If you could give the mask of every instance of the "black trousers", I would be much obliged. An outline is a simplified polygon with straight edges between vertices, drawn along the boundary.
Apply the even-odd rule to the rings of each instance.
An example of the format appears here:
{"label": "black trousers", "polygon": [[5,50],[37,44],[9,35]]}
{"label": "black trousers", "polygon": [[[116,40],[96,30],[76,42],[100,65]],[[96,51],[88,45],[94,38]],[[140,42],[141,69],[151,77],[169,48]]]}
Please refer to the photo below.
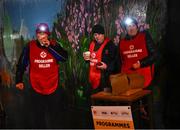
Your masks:
{"label": "black trousers", "polygon": [[64,95],[63,90],[59,88],[53,93],[49,95],[43,95],[36,92],[31,88],[30,89],[30,94],[29,92],[30,99],[32,118],[32,128],[63,128],[63,124],[65,114],[64,105],[64,99],[63,101]]}

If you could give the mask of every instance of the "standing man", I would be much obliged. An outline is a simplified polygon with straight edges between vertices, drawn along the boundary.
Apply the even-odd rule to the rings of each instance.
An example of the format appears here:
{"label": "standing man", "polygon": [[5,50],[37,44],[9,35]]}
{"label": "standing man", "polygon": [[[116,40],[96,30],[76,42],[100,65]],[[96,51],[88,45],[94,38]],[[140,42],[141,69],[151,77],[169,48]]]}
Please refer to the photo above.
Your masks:
{"label": "standing man", "polygon": [[[157,53],[156,48],[151,36],[150,35],[147,31],[144,31],[140,32],[138,26],[136,19],[132,18],[128,18],[124,20],[125,30],[126,28],[127,33],[124,39],[121,40],[119,44],[119,55],[121,58],[121,68],[121,73],[126,73],[128,74],[135,73],[139,74],[143,76],[145,81],[144,84],[144,89],[147,89],[154,90],[152,83],[151,85],[154,75],[154,64],[157,58]],[[143,127],[147,128],[144,118],[148,118],[149,112],[148,114],[146,106],[143,104],[147,104],[147,100],[141,100],[139,104],[140,104],[140,110],[142,121]],[[156,117],[152,120],[156,120],[160,114],[161,113],[154,113],[153,116]],[[157,109],[156,103],[153,102],[153,106],[151,106],[155,109]]]}
{"label": "standing man", "polygon": [[145,80],[144,86],[145,88],[149,86],[153,78],[154,68],[154,63],[157,56],[155,45],[150,35],[147,31],[140,32],[138,28],[138,24],[135,18],[126,18],[124,22],[125,28],[127,32],[125,38],[120,41],[119,48],[120,53],[119,54],[121,58],[121,72],[124,73],[137,73],[144,76]]}
{"label": "standing man", "polygon": [[59,88],[59,66],[58,62],[61,61],[61,62],[66,61],[68,56],[67,51],[64,50],[55,40],[49,39],[50,32],[49,29],[48,25],[45,23],[41,23],[37,26],[36,31],[36,35],[37,39],[35,40],[31,40],[24,49],[21,55],[17,66],[16,79],[16,88],[20,90],[24,90],[23,75],[28,65],[29,67],[29,79],[31,87],[30,88],[30,93],[31,107],[33,115],[33,128],[57,128],[62,127],[57,124],[61,124],[62,120],[60,120],[63,106],[62,105],[62,97],[63,93],[62,92],[62,88]]}
{"label": "standing man", "polygon": [[92,30],[94,40],[93,38],[92,42],[91,42],[89,47],[90,57],[86,55],[86,53],[83,54],[85,60],[89,61],[90,66],[89,71],[89,81],[91,85],[92,91],[92,93],[97,93],[95,92],[103,91],[104,88],[111,88],[109,79],[109,75],[115,71],[114,69],[115,64],[114,60],[117,54],[117,48],[113,42],[107,37],[105,37],[105,34],[104,27],[98,24],[94,26]]}

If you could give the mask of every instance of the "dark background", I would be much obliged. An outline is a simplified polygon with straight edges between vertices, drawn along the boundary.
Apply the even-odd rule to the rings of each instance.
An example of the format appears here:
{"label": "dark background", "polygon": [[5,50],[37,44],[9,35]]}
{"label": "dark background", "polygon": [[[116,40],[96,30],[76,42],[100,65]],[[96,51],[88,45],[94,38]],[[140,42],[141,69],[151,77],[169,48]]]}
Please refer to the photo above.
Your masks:
{"label": "dark background", "polygon": [[165,80],[166,80],[166,85],[164,89],[163,87],[164,97],[163,101],[164,109],[164,121],[166,128],[180,128],[180,118],[179,120],[180,114],[180,105],[179,101],[180,97],[180,78],[179,74],[180,62],[179,64],[180,58],[180,40],[179,42],[180,34],[180,18],[179,11],[180,13],[180,8],[176,1],[174,0],[169,0],[168,3],[168,21],[166,35],[164,41],[165,39],[165,47],[164,49],[166,62],[167,72],[167,76]]}
{"label": "dark background", "polygon": [[[165,85],[162,89],[162,104],[163,114],[162,112],[164,127],[167,128],[180,128],[180,105],[179,101],[180,97],[180,75],[179,71],[180,65],[179,60],[180,62],[180,39],[179,41],[180,35],[180,17],[179,13],[180,11],[180,7],[177,2],[178,1],[173,0],[169,0],[167,3],[168,9],[167,11],[168,15],[168,21],[166,33],[165,37],[163,39],[165,44],[162,46],[164,61],[164,66],[163,66],[165,71],[163,74],[165,75],[163,80],[165,81]],[[17,123],[21,124],[22,121],[16,122]],[[16,116],[18,116],[18,113],[16,113]],[[20,115],[21,111],[19,111]],[[77,115],[78,117],[78,113],[76,113]]]}

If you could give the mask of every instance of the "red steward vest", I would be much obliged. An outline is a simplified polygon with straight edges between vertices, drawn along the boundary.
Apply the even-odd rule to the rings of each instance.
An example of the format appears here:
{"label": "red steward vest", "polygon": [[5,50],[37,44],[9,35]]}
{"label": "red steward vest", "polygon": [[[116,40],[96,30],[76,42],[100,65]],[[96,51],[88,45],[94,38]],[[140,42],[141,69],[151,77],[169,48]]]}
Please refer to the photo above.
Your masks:
{"label": "red steward vest", "polygon": [[132,70],[132,64],[136,63],[138,60],[142,59],[147,56],[148,56],[148,52],[146,46],[145,34],[143,33],[139,33],[134,39],[128,40],[123,39],[120,44],[120,53],[122,61],[122,65],[121,72],[126,73],[137,73],[143,75],[145,79],[145,83],[144,86],[147,87],[150,83],[152,79],[152,71],[151,66],[140,68],[136,70]]}
{"label": "red steward vest", "polygon": [[41,94],[48,95],[54,92],[56,89],[58,85],[58,77],[59,79],[58,70],[58,65],[56,59],[45,49],[39,48],[36,43],[36,41],[31,41],[30,46],[30,80],[32,87],[36,92]]}
{"label": "red steward vest", "polygon": [[96,51],[94,51],[95,44],[94,41],[90,43],[89,51],[91,52],[91,57],[92,61],[91,59],[90,64],[89,78],[89,82],[90,82],[93,89],[95,89],[99,86],[101,78],[101,70],[96,68],[96,64],[99,62],[101,62],[102,58],[102,53],[105,46],[109,41],[108,37],[107,39],[106,37],[100,48]]}

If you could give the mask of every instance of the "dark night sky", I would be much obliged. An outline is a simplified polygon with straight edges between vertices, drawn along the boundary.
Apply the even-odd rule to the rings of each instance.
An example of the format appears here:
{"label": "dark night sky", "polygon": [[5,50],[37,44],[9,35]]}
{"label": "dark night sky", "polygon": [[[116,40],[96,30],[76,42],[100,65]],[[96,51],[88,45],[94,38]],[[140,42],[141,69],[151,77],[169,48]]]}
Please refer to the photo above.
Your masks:
{"label": "dark night sky", "polygon": [[34,30],[37,24],[41,22],[45,22],[49,24],[51,30],[52,26],[52,24],[56,17],[57,12],[60,12],[62,6],[63,0],[5,0],[5,8],[7,12],[10,17],[12,25],[15,28],[13,29],[19,30],[21,21],[21,19],[24,19],[24,24],[28,27],[30,35],[33,36],[34,34]]}

